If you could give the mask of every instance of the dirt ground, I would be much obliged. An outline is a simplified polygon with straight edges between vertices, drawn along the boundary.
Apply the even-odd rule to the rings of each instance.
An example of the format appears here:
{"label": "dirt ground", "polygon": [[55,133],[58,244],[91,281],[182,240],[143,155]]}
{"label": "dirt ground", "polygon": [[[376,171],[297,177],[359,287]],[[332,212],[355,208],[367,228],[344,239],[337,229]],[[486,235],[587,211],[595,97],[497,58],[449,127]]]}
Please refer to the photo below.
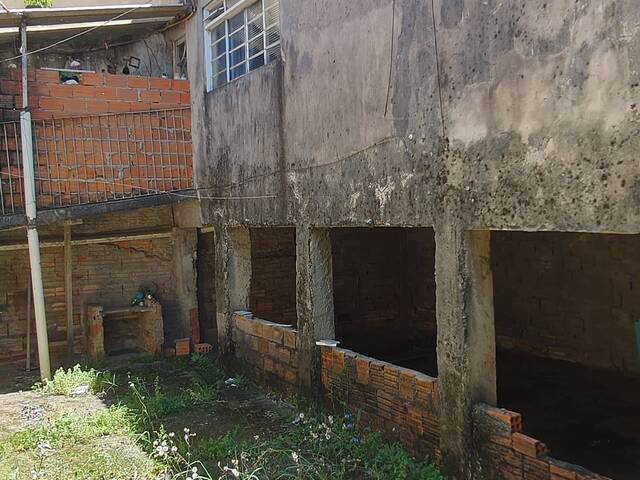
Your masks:
{"label": "dirt ground", "polygon": [[[111,405],[117,404],[121,391],[127,389],[127,379],[135,376],[152,382],[158,377],[162,385],[174,389],[186,388],[190,380],[183,369],[173,368],[171,363],[150,361],[132,362],[120,359],[105,367],[116,374],[116,390],[98,396],[90,395],[75,398],[34,392],[30,388],[38,379],[36,371],[30,373],[5,367],[0,372],[0,445],[15,433],[47,425],[65,414],[94,415],[108,410]],[[290,404],[250,386],[224,385],[215,404],[212,408],[190,409],[161,418],[167,432],[182,432],[185,427],[197,435],[199,441],[209,438],[218,438],[232,432],[235,438],[250,440],[257,437],[271,437],[286,428],[289,419],[295,412],[295,408]],[[100,456],[135,465],[134,473],[128,472],[126,477],[69,477],[74,478],[130,478],[143,479],[152,478],[153,464],[134,438],[121,435],[106,435],[73,447],[76,453],[91,459]],[[41,459],[35,455],[27,454],[18,458],[0,458],[0,477],[19,480],[29,471],[37,471]],[[47,461],[55,472],[63,472],[54,465],[69,462],[68,455],[74,456],[74,452],[67,449],[52,450]],[[63,478],[61,473],[54,473],[54,478]]]}

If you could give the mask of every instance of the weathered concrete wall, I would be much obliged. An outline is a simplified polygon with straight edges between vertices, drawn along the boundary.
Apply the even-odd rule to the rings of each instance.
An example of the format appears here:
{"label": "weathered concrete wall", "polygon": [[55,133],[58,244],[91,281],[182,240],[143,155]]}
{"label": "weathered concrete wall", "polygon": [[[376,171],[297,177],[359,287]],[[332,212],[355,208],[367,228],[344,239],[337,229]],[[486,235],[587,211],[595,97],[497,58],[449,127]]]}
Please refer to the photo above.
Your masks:
{"label": "weathered concrete wall", "polygon": [[[295,225],[299,228],[345,226],[433,226],[436,236],[439,398],[450,407],[442,414],[441,442],[445,474],[450,478],[469,478],[473,469],[470,424],[471,406],[478,401],[495,402],[492,283],[489,259],[489,233],[468,230],[552,230],[606,233],[640,233],[640,197],[636,158],[640,144],[637,100],[640,78],[640,13],[634,0],[485,1],[473,0],[394,1],[362,0],[347,2],[281,0],[282,62],[260,69],[218,90],[206,94],[201,10],[188,24],[194,124],[205,127],[194,135],[196,183],[207,188],[211,198],[202,203],[204,221],[218,225]],[[298,320],[303,325],[312,320],[299,315],[304,304],[299,301]],[[303,271],[298,280],[299,288],[307,275]]]}
{"label": "weathered concrete wall", "polygon": [[393,16],[392,3],[372,0],[331,6],[322,1],[281,1],[284,63],[263,68],[217,91],[205,94],[200,18],[190,21],[191,71],[194,100],[201,107],[193,113],[196,124],[206,125],[196,140],[196,153],[200,158],[198,181],[226,196],[278,195],[276,199],[205,203],[205,212],[225,211],[229,222],[270,223],[311,219],[322,225],[370,221],[393,224],[431,225],[445,208],[454,219],[470,227],[636,232],[640,229],[634,159],[638,144],[637,94],[640,35],[634,27],[640,15],[632,0],[607,4],[597,1],[519,2],[436,1],[433,13],[429,2],[396,2]]}

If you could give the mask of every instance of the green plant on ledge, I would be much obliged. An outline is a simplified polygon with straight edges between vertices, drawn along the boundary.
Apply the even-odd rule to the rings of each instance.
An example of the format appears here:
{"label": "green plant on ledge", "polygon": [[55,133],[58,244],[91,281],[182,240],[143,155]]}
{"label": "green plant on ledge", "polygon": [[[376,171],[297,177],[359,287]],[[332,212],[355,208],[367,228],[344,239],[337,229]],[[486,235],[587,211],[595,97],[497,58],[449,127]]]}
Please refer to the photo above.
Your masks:
{"label": "green plant on ledge", "polygon": [[25,7],[28,8],[50,8],[52,5],[52,0],[25,0]]}

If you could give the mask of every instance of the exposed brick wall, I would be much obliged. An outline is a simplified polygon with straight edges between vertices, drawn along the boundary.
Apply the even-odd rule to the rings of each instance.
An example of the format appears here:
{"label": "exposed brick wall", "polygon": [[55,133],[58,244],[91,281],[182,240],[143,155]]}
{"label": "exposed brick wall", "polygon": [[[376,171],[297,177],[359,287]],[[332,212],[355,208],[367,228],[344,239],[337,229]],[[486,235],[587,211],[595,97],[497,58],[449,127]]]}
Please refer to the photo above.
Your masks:
{"label": "exposed brick wall", "polygon": [[[36,199],[39,208],[49,208],[97,202],[167,191],[193,188],[191,125],[190,105],[188,81],[91,73],[80,75],[80,85],[65,85],[60,83],[58,72],[43,70],[30,71],[32,96],[30,102],[33,118]],[[9,213],[20,212],[24,206],[21,173],[20,133],[15,124],[9,123],[0,127],[0,180],[2,187],[4,208]],[[0,103],[5,119],[16,120],[21,104],[21,81],[16,79],[0,80]],[[113,112],[120,115],[94,116]],[[156,110],[152,115],[140,112]]]}
{"label": "exposed brick wall", "polygon": [[[81,327],[81,321],[86,303],[98,303],[107,306],[128,304],[141,285],[157,288],[157,296],[163,308],[166,330],[170,337],[176,313],[175,285],[172,260],[173,250],[173,238],[159,238],[155,239],[72,246],[75,351],[79,354],[82,350],[84,333]],[[0,252],[0,304],[8,305],[6,312],[0,314],[0,363],[21,359],[25,357],[27,284],[29,272],[29,258],[26,250]],[[66,352],[66,309],[64,285],[64,253],[62,247],[41,248],[43,278],[51,352],[55,356]],[[165,222],[164,210],[149,209],[121,215],[118,231],[138,225],[142,229],[155,223],[159,229]],[[72,227],[72,239],[85,234],[98,219],[92,219],[84,225]],[[116,226],[118,215],[103,216],[105,224],[100,230],[103,234],[108,226]],[[45,230],[49,235],[54,234],[58,240],[62,237],[62,229],[58,227]],[[16,231],[2,235],[2,243],[16,240]],[[18,231],[23,235],[18,241],[24,241],[24,231]],[[35,333],[33,333],[33,348],[35,353]],[[153,214],[157,215],[156,222],[152,222]],[[92,236],[101,234],[95,231]]]}
{"label": "exposed brick wall", "polygon": [[295,228],[255,228],[250,230],[252,251],[252,271],[250,301],[250,309],[257,317],[267,319],[273,322],[296,326],[297,322],[296,295],[296,251]]}
{"label": "exposed brick wall", "polygon": [[[59,73],[51,70],[29,70],[29,102],[34,120],[94,114],[139,111],[170,108],[190,105],[189,81],[98,73],[85,73],[79,75],[79,85],[66,85],[61,83]],[[9,78],[0,80],[0,106],[5,120],[18,120],[16,109],[22,108],[22,89],[20,75],[20,70],[14,70]]]}
{"label": "exposed brick wall", "polygon": [[232,337],[235,354],[239,367],[261,383],[289,392],[296,392],[298,385],[298,366],[297,331],[265,320],[234,314],[232,328]]}
{"label": "exposed brick wall", "polygon": [[214,345],[217,344],[216,294],[215,283],[215,233],[198,233],[197,272],[198,277],[197,282],[198,308],[200,331],[203,341]]}
{"label": "exposed brick wall", "polygon": [[429,455],[432,460],[439,461],[440,457],[439,444],[440,431],[439,424],[439,406],[437,380],[424,374],[361,355],[348,350],[335,347],[321,346],[322,368],[322,383],[330,399],[362,413],[362,421],[376,430],[384,432],[390,439],[399,441],[414,455]]}
{"label": "exposed brick wall", "polygon": [[636,346],[634,322],[640,318],[640,295],[636,292],[640,285],[640,236],[595,234],[494,232],[492,236],[492,258],[494,277],[496,332],[499,347],[527,352],[544,357],[567,360],[592,366],[640,374],[640,363]]}
{"label": "exposed brick wall", "polygon": [[378,228],[339,228],[331,230],[334,282],[334,303],[336,323],[336,337],[347,348],[383,358],[396,352],[433,348],[432,341],[436,332],[435,309],[435,241],[432,229]]}
{"label": "exposed brick wall", "polygon": [[474,432],[485,468],[491,472],[485,477],[500,480],[606,480],[606,478],[588,471],[580,467],[561,462],[550,457],[547,447],[541,442],[522,433],[522,419],[520,414],[479,404],[474,410]]}

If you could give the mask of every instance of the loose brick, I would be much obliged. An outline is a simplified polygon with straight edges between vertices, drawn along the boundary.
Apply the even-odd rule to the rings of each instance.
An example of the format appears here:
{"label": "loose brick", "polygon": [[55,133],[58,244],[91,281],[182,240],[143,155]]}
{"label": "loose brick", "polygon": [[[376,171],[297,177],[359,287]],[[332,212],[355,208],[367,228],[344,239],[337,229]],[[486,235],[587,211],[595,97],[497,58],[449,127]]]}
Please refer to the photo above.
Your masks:
{"label": "loose brick", "polygon": [[512,437],[513,447],[515,451],[532,458],[538,458],[547,453],[546,445],[538,440],[532,438],[520,433],[514,433]]}

